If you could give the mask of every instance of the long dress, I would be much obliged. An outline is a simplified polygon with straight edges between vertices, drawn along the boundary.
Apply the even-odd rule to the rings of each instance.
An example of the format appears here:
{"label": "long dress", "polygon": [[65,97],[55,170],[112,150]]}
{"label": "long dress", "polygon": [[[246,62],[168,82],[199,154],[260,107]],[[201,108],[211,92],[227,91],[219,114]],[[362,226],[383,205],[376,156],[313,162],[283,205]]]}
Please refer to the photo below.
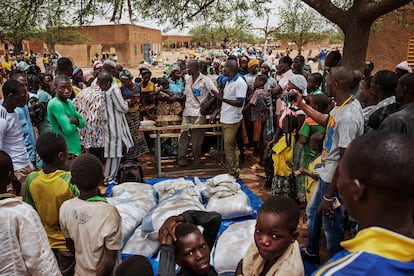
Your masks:
{"label": "long dress", "polygon": [[125,116],[127,121],[134,144],[129,150],[126,155],[126,159],[135,159],[144,154],[148,153],[149,151],[143,132],[139,131],[140,121],[140,111],[139,107],[140,99],[140,87],[134,82],[135,91],[131,91],[126,87],[121,87],[121,91],[123,96],[128,102],[132,103],[129,107],[128,112]]}

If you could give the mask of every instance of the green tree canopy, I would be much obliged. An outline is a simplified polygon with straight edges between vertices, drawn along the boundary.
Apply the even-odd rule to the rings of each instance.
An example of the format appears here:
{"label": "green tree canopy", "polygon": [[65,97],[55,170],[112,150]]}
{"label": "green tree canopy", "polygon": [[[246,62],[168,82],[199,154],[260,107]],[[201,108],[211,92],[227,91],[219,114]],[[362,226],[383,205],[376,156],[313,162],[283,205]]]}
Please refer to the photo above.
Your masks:
{"label": "green tree canopy", "polygon": [[300,54],[303,46],[310,41],[319,39],[324,36],[321,34],[330,27],[330,24],[315,11],[305,4],[300,0],[287,0],[279,9],[279,13],[282,24],[276,37],[281,38],[288,38],[297,45]]}

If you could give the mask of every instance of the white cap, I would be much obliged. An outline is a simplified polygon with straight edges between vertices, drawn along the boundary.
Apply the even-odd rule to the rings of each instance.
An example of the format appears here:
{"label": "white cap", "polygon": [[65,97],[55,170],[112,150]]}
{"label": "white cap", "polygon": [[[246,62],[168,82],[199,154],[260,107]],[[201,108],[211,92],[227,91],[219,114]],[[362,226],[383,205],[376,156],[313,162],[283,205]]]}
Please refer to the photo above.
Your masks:
{"label": "white cap", "polygon": [[396,68],[407,71],[410,73],[412,73],[412,70],[407,61],[403,61],[397,65]]}

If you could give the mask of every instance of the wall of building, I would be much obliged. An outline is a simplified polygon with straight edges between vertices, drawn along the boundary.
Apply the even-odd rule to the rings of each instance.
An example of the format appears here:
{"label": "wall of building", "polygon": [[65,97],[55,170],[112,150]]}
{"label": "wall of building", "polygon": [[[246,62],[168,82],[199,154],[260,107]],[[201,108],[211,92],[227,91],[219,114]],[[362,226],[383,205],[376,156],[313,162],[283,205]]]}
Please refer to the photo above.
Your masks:
{"label": "wall of building", "polygon": [[192,36],[190,35],[164,35],[162,36],[163,44],[164,48],[169,49],[176,48],[174,49],[185,47],[185,48],[189,48],[191,45],[191,40]]}
{"label": "wall of building", "polygon": [[162,39],[160,30],[127,24],[120,24],[118,25],[112,25],[90,26],[79,27],[73,28],[82,33],[90,38],[82,44],[64,43],[66,44],[57,44],[55,48],[62,56],[66,56],[72,58],[75,64],[79,66],[86,67],[91,66],[91,60],[97,52],[101,58],[103,52],[110,53],[116,53],[118,57],[118,63],[124,66],[135,66],[144,60],[144,45],[149,44],[150,50],[161,49]]}
{"label": "wall of building", "polygon": [[384,17],[383,18],[378,31],[371,31],[369,39],[368,48],[366,56],[366,60],[372,60],[375,65],[375,71],[384,69],[395,70],[396,65],[402,61],[407,60],[408,42],[410,36],[414,36],[414,7],[408,6],[399,11],[398,13],[391,13]]}

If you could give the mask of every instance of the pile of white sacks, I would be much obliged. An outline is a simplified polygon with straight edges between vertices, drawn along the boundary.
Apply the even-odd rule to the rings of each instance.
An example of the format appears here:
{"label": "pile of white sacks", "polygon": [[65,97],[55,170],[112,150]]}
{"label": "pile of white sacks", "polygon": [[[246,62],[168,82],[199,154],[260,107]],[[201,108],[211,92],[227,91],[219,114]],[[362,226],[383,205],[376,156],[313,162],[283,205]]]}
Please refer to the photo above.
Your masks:
{"label": "pile of white sacks", "polygon": [[[157,239],[158,230],[168,217],[180,214],[188,210],[198,210],[215,211],[221,214],[223,219],[231,219],[250,216],[254,211],[250,204],[250,201],[246,193],[242,191],[235,178],[227,174],[221,174],[202,182],[197,178],[192,181],[181,178],[162,181],[152,185],[143,183],[129,182],[118,185],[113,188],[112,197],[108,198],[108,202],[117,208],[122,218],[122,234],[124,246],[121,252],[126,254],[143,255],[149,257],[156,256],[160,245]],[[212,262],[219,274],[233,272],[237,263],[243,256],[253,238],[255,220],[246,220],[232,225],[221,235],[212,251]]]}

